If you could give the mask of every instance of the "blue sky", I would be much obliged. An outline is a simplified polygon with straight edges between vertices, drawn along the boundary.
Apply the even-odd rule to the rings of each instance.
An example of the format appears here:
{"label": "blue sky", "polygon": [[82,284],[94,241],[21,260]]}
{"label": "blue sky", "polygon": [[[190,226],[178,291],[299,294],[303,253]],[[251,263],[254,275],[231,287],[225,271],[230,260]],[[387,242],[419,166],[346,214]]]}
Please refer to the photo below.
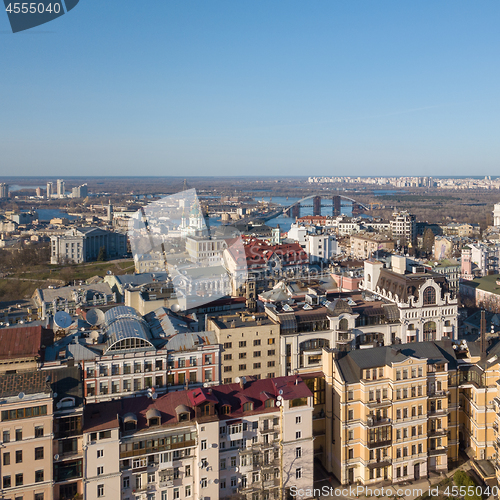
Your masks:
{"label": "blue sky", "polygon": [[80,0],[79,6],[57,20],[25,32],[11,34],[6,13],[0,13],[0,175],[238,175],[498,175],[500,164],[500,29],[500,2],[494,1],[315,0],[311,2],[288,0]]}

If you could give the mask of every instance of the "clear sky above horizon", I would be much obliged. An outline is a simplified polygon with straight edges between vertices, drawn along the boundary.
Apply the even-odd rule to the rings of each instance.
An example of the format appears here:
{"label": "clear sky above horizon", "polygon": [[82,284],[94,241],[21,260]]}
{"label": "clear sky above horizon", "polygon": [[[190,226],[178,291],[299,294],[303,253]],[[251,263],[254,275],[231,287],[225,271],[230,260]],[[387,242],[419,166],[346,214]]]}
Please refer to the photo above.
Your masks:
{"label": "clear sky above horizon", "polygon": [[82,0],[71,12],[54,21],[28,31],[12,34],[5,11],[0,13],[0,175],[8,175],[318,175],[498,175],[500,171],[500,1],[431,0],[416,2],[385,0],[274,0]]}

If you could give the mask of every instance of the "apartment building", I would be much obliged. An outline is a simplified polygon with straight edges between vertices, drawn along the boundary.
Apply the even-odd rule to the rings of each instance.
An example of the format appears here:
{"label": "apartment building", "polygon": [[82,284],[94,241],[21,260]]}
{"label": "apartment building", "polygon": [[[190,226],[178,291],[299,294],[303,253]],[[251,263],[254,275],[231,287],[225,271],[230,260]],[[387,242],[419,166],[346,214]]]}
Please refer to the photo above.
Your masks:
{"label": "apartment building", "polygon": [[396,482],[414,480],[424,477],[431,471],[447,471],[450,463],[458,459],[459,426],[457,365],[451,342],[422,342],[417,344],[356,350],[339,357],[325,351],[325,365],[326,385],[332,387],[332,391],[326,390],[327,408],[332,408],[332,413],[327,412],[326,441],[334,443],[326,455],[325,466],[344,484],[360,483],[369,484],[385,480]]}
{"label": "apartment building", "polygon": [[53,500],[72,500],[79,495],[83,495],[83,402],[83,390],[81,370],[76,366],[63,366],[59,368],[41,371],[49,378],[54,400],[53,429]]}
{"label": "apartment building", "polygon": [[375,256],[378,251],[383,250],[387,252],[391,252],[394,251],[395,245],[394,240],[385,235],[372,233],[360,232],[361,233],[354,234],[350,236],[350,246],[351,256],[356,259],[362,259],[360,260],[368,259],[371,255]]}
{"label": "apartment building", "polygon": [[96,344],[78,344],[68,346],[72,357],[77,361],[82,361],[84,366],[84,394],[86,403],[144,394],[149,390],[153,390],[160,394],[170,390],[180,390],[189,387],[218,384],[220,380],[220,346],[214,332],[191,332],[183,322],[175,322],[175,317],[171,318],[166,310],[162,308],[148,315],[145,319],[140,317],[134,309],[126,306],[119,306],[106,311],[101,331],[89,332],[95,337]]}
{"label": "apartment building", "polygon": [[199,498],[261,500],[281,499],[292,486],[312,490],[313,476],[312,394],[300,377],[283,377],[274,379],[241,379],[239,383],[169,393],[152,400],[144,397],[88,405],[85,411],[84,441],[88,444],[86,452],[89,469],[86,484],[86,499],[113,497],[127,499],[142,497],[152,500],[161,500]]}
{"label": "apartment building", "polygon": [[207,321],[209,330],[213,330],[217,336],[218,341],[223,347],[221,363],[221,377],[224,384],[234,383],[237,377],[252,376],[259,378],[275,378],[279,373],[279,336],[280,329],[278,324],[268,318],[266,314],[261,313],[249,314],[243,312],[239,314],[222,315],[215,317],[209,317]]}
{"label": "apartment building", "polygon": [[402,211],[393,213],[393,219],[390,220],[391,233],[393,238],[397,240],[405,240],[407,244],[411,244],[415,241],[416,237],[416,221],[415,216],[406,211]]}
{"label": "apartment building", "polygon": [[52,442],[53,396],[45,373],[38,371],[26,371],[21,373],[0,375],[0,433],[2,445],[0,467],[0,497],[7,499],[52,500],[52,463],[53,451]]}
{"label": "apartment building", "polygon": [[453,339],[458,339],[458,300],[450,291],[450,287],[445,275],[426,271],[424,268],[414,267],[411,272],[407,272],[407,263],[405,257],[393,256],[391,269],[386,269],[383,263],[372,259],[364,262],[364,279],[360,285],[361,289],[372,293],[377,297],[396,304],[400,312],[400,317],[403,327],[400,338],[403,343],[439,340],[446,338]]}

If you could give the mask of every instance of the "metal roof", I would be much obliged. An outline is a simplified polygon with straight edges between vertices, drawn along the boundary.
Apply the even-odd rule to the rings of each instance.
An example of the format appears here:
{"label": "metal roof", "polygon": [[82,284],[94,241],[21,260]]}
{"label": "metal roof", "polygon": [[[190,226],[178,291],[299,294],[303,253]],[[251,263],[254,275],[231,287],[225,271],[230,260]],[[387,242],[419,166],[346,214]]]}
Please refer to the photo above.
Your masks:
{"label": "metal roof", "polygon": [[154,347],[150,342],[148,333],[149,333],[142,320],[128,317],[122,317],[117,319],[108,327],[107,331],[108,339],[106,343],[106,351],[110,349],[115,344],[125,339],[134,339],[132,338],[143,340],[153,348]]}
{"label": "metal roof", "polygon": [[138,318],[139,316],[135,309],[131,307],[127,306],[119,306],[109,309],[105,314],[105,325],[110,326],[116,319],[123,317],[127,317]]}

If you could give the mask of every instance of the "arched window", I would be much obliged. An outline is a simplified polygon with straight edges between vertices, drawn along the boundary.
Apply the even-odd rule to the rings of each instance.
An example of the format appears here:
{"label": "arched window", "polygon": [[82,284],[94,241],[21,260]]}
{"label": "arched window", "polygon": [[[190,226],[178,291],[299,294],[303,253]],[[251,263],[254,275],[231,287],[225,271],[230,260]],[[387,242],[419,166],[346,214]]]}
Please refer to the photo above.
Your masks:
{"label": "arched window", "polygon": [[424,290],[423,295],[423,304],[426,305],[432,305],[436,303],[436,294],[435,290],[431,285]]}
{"label": "arched window", "polygon": [[370,284],[371,280],[371,276],[369,273],[367,277],[367,282],[369,282]]}
{"label": "arched window", "polygon": [[424,341],[432,341],[436,340],[436,323],[432,321],[428,321],[430,322],[425,323],[423,327]]}
{"label": "arched window", "polygon": [[339,325],[339,330],[344,331],[348,330],[348,320],[345,318],[344,318],[340,320]]}

